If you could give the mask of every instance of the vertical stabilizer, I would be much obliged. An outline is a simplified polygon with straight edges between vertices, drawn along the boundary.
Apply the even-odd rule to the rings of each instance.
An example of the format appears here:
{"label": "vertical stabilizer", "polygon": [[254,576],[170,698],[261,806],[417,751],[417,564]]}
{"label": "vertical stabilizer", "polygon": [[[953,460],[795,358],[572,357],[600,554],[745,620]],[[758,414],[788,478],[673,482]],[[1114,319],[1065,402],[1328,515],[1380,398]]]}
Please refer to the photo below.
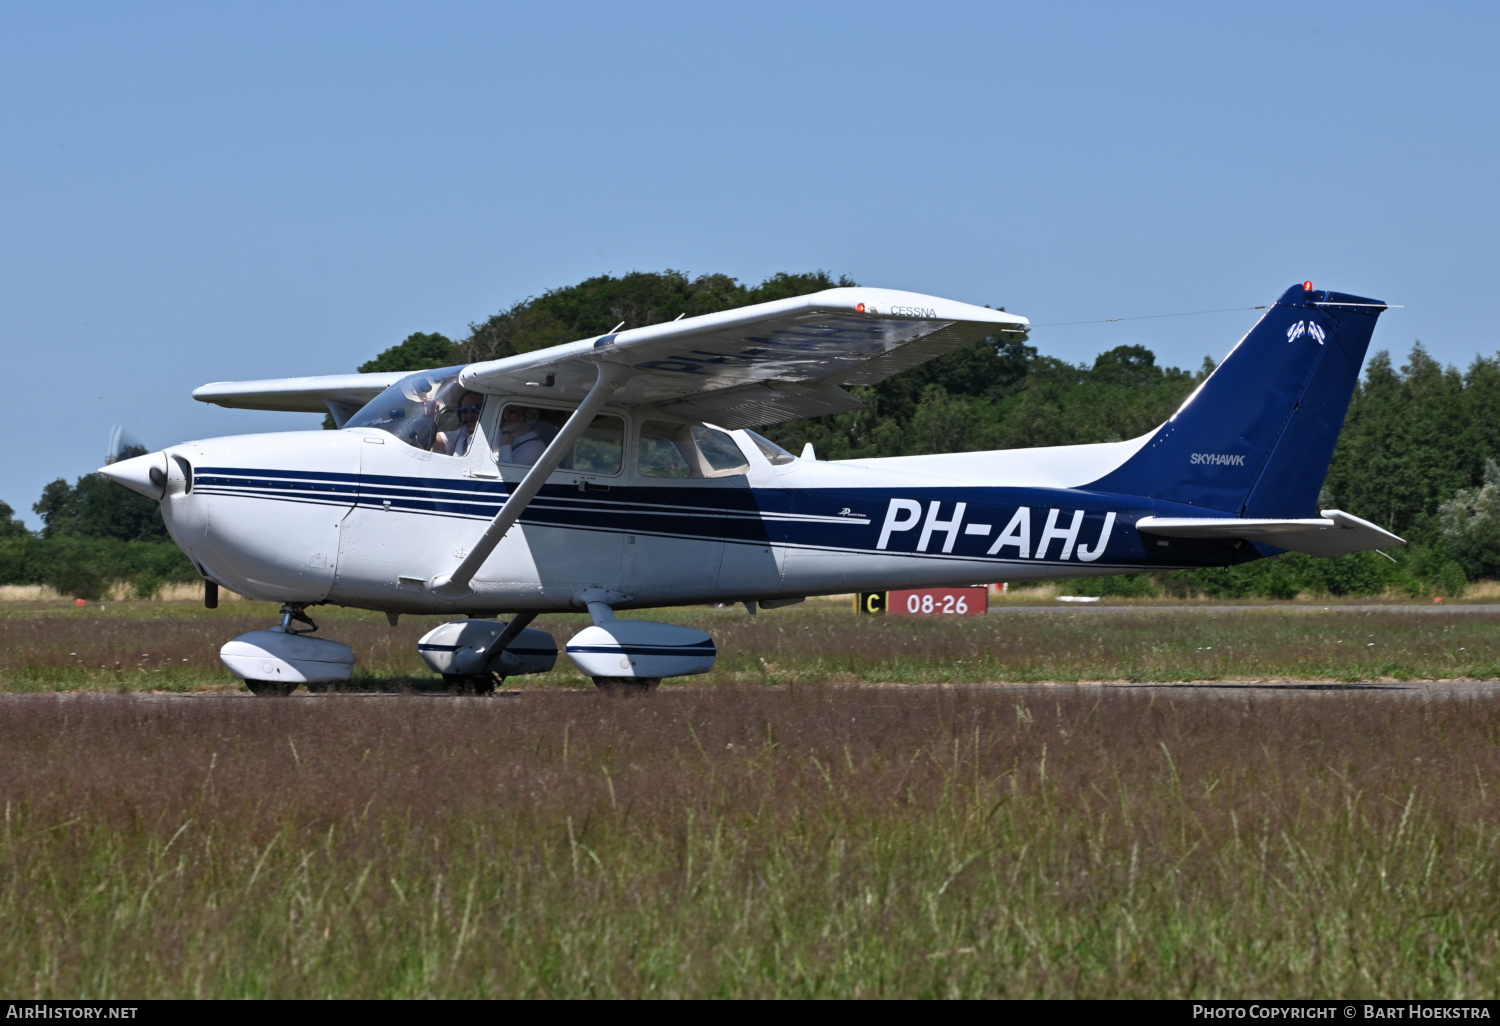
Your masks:
{"label": "vertical stabilizer", "polygon": [[1386,305],[1375,300],[1298,285],[1287,290],[1199,388],[1133,457],[1088,488],[1134,494],[1250,517],[1316,517],[1316,503],[1378,317]]}

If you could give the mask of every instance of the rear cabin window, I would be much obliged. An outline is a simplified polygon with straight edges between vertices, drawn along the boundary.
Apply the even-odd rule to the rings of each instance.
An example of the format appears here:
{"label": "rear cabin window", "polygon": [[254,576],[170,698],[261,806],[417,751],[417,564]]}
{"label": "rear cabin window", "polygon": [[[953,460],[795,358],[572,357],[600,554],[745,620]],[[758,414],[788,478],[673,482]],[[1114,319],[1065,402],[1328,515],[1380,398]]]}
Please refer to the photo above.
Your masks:
{"label": "rear cabin window", "polygon": [[702,425],[692,427],[692,435],[711,471],[710,476],[727,476],[745,473],[748,469],[748,463],[739,447],[728,433],[722,430]]}
{"label": "rear cabin window", "polygon": [[637,470],[642,477],[670,479],[696,479],[730,476],[744,473],[749,465],[728,433],[701,425],[690,425],[658,421],[647,421],[642,424],[637,453]]}
{"label": "rear cabin window", "polygon": [[775,443],[753,431],[745,432],[771,465],[784,465],[794,462],[797,457]]}

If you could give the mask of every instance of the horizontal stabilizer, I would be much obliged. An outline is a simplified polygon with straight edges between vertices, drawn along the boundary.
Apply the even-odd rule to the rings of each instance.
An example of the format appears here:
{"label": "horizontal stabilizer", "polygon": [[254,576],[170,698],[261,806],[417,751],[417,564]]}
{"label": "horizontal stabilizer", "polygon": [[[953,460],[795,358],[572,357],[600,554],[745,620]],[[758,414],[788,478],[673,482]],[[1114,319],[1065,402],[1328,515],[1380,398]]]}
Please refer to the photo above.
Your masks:
{"label": "horizontal stabilizer", "polygon": [[1137,530],[1144,534],[1173,538],[1214,539],[1241,539],[1320,557],[1330,557],[1406,544],[1403,539],[1367,521],[1338,510],[1323,510],[1321,519],[1162,518],[1145,516],[1136,523]]}

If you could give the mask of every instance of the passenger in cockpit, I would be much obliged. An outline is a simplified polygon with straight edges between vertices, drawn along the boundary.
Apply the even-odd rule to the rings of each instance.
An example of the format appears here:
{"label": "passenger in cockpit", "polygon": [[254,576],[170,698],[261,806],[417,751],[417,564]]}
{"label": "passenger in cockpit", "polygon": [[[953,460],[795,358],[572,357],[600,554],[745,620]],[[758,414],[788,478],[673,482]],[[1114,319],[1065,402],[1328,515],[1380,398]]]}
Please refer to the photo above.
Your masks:
{"label": "passenger in cockpit", "polygon": [[447,431],[438,436],[437,442],[448,455],[463,456],[468,454],[476,431],[484,400],[483,396],[471,391],[465,391],[460,396],[456,410],[460,424],[458,428]]}

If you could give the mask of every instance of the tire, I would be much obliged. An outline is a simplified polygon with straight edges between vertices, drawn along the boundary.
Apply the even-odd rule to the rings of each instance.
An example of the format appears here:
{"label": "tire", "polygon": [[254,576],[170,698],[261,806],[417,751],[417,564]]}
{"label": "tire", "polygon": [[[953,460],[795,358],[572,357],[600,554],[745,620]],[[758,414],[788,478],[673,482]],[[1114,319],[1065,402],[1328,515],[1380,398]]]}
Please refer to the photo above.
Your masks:
{"label": "tire", "polygon": [[466,675],[444,674],[444,679],[457,695],[466,696],[479,696],[492,695],[496,688],[496,680],[494,674],[472,675]]}
{"label": "tire", "polygon": [[597,688],[603,691],[624,694],[643,694],[655,690],[660,683],[661,678],[605,677],[594,677],[593,680]]}
{"label": "tire", "polygon": [[244,683],[253,694],[263,697],[283,697],[291,695],[298,685],[294,682],[245,679]]}

